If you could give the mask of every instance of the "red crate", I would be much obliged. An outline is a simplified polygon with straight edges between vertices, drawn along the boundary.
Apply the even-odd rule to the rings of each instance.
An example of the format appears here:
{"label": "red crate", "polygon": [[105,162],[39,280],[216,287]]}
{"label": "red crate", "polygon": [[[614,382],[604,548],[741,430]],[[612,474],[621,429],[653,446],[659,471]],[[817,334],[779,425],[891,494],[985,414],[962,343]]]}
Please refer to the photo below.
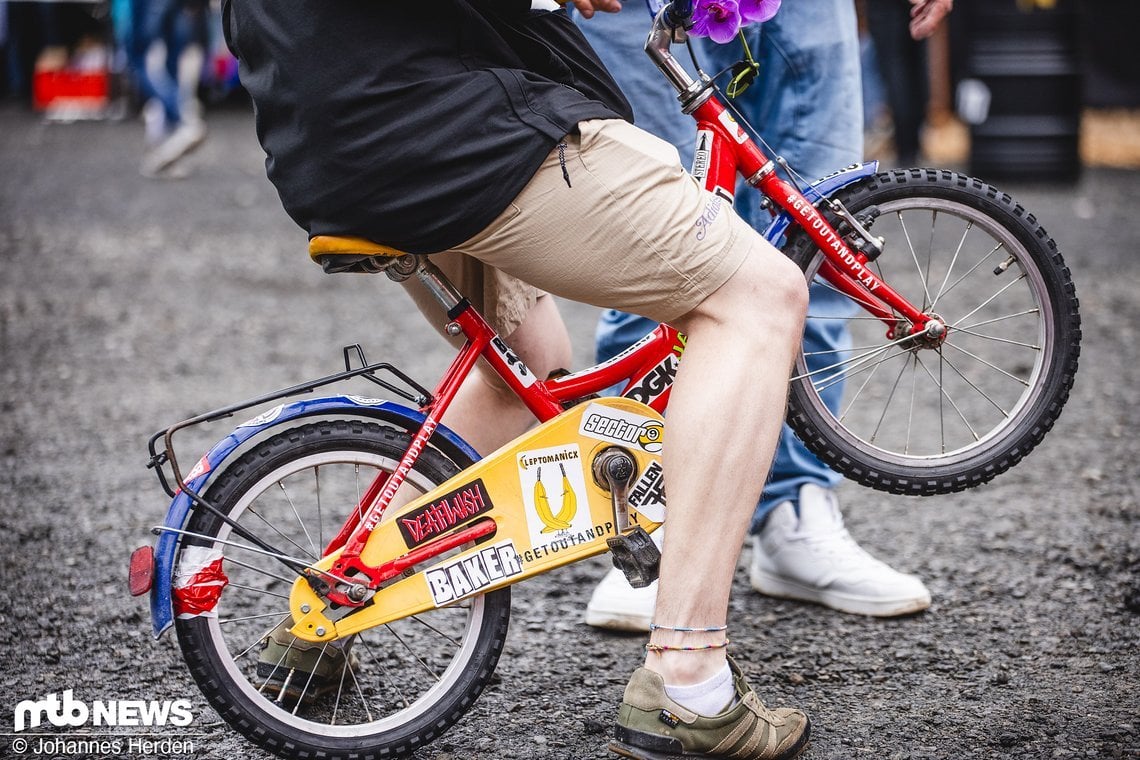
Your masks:
{"label": "red crate", "polygon": [[45,111],[63,110],[100,112],[106,108],[109,102],[110,78],[107,70],[83,71],[61,69],[36,71],[33,77],[33,106],[36,110]]}

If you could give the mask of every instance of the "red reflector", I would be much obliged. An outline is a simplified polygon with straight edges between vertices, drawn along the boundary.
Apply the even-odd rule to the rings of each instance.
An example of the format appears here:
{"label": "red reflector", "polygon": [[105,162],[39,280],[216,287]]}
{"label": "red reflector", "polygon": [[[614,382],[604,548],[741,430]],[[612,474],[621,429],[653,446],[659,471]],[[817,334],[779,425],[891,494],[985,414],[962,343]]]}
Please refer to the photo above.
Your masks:
{"label": "red reflector", "polygon": [[129,591],[132,596],[138,596],[149,592],[152,586],[154,571],[154,552],[152,546],[141,546],[131,554],[129,569]]}

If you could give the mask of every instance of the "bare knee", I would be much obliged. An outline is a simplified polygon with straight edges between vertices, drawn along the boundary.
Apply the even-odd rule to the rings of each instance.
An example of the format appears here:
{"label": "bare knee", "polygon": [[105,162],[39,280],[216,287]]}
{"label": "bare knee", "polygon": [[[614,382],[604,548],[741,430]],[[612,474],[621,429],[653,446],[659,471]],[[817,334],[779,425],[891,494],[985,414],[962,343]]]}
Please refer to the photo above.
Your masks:
{"label": "bare knee", "polygon": [[678,322],[678,329],[690,333],[707,322],[746,334],[762,334],[769,338],[783,338],[798,342],[802,333],[803,323],[807,311],[808,291],[804,275],[795,264],[764,241],[764,246],[750,255],[732,277],[697,307]]}

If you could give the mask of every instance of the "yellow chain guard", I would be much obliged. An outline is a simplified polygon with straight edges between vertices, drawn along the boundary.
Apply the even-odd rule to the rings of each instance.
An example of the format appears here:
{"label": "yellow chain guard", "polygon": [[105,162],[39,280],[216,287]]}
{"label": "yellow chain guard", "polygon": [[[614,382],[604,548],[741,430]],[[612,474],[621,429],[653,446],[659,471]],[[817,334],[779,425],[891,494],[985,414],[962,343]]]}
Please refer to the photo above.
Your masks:
{"label": "yellow chain guard", "polygon": [[[637,472],[630,494],[630,523],[652,533],[664,520],[664,498],[660,454],[663,432],[663,418],[648,406],[626,398],[602,398],[578,405],[532,430],[421,497],[390,512],[372,534],[360,556],[373,568],[485,517],[495,521],[497,531],[477,545],[431,559],[379,590],[365,606],[335,621],[325,614],[327,603],[315,593],[305,578],[295,580],[290,599],[294,635],[309,642],[329,641],[502,587],[607,550],[606,539],[616,536],[611,496],[596,483],[591,469],[594,456],[611,446],[620,446],[636,458]],[[340,555],[339,550],[314,565],[327,571]]]}

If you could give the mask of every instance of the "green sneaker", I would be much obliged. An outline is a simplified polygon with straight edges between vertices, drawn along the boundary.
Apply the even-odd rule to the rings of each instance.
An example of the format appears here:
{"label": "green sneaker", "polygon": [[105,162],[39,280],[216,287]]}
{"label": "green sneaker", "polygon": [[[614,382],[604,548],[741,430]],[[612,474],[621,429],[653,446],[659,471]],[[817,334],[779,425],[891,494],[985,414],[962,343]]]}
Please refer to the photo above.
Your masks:
{"label": "green sneaker", "polygon": [[714,716],[701,716],[676,703],[665,694],[663,677],[642,667],[636,670],[627,686],[619,712],[614,741],[610,742],[609,749],[620,756],[637,760],[679,760],[683,758],[731,758],[735,760],[792,760],[807,746],[811,724],[803,712],[791,708],[767,709],[747,683],[739,667],[729,658],[737,700],[736,704],[725,712]]}
{"label": "green sneaker", "polygon": [[359,662],[350,649],[353,638],[327,644],[307,642],[296,638],[288,632],[293,622],[288,618],[277,626],[262,640],[256,671],[259,681],[255,684],[263,694],[294,702],[302,698],[312,701],[340,689],[345,681],[352,678],[350,672]]}

